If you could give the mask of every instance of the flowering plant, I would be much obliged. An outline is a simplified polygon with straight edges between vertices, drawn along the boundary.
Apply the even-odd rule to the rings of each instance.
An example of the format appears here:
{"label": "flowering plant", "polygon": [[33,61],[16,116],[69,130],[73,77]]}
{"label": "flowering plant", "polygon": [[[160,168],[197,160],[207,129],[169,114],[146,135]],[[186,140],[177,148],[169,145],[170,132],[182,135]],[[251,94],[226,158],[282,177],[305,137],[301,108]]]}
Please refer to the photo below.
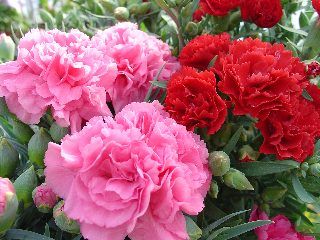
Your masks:
{"label": "flowering plant", "polygon": [[214,240],[237,239],[280,240],[311,240],[320,239],[320,57],[320,12],[320,1],[262,0],[251,1],[243,0],[180,0],[129,1],[91,0],[66,2],[58,4],[41,1],[38,28],[31,29],[19,37],[14,30],[11,37],[3,33],[0,38],[0,178],[0,239],[27,239],[150,240]]}

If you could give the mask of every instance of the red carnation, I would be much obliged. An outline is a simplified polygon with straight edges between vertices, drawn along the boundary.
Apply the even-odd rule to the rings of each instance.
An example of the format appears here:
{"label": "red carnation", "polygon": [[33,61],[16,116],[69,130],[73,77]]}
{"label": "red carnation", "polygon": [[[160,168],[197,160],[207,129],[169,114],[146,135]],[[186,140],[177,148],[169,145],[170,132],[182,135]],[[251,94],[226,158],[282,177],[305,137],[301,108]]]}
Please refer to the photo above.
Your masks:
{"label": "red carnation", "polygon": [[319,15],[320,15],[320,0],[312,0],[312,4],[314,9],[316,10]]}
{"label": "red carnation", "polygon": [[193,14],[193,19],[195,22],[199,22],[203,19],[202,18],[205,14],[201,8],[197,9]]}
{"label": "red carnation", "polygon": [[240,4],[242,0],[200,0],[200,6],[203,10],[206,13],[210,15],[217,16],[224,16],[228,14],[228,12],[240,6]]}
{"label": "red carnation", "polygon": [[315,77],[320,75],[320,64],[317,62],[315,61],[309,64],[308,65],[308,69],[307,74],[308,76],[312,76]]}
{"label": "red carnation", "polygon": [[227,33],[223,33],[219,35],[209,35],[207,34],[199,36],[190,41],[182,50],[180,54],[179,59],[181,65],[188,66],[196,68],[200,70],[206,70],[211,60],[217,55],[221,53],[225,53],[228,51],[230,43],[231,43],[230,39],[230,35]]}
{"label": "red carnation", "polygon": [[254,117],[261,119],[265,119],[273,111],[289,111],[296,103],[302,92],[302,88],[306,86],[306,76],[304,64],[297,58],[293,57],[291,52],[285,49],[282,44],[272,44],[264,42],[258,39],[247,38],[247,39],[233,42],[229,48],[229,53],[220,58],[220,62],[216,65],[216,69],[221,79],[218,86],[221,91],[229,96],[234,104],[234,115],[241,115],[249,114]]}
{"label": "red carnation", "polygon": [[245,21],[249,21],[254,22],[257,26],[266,28],[270,28],[272,27],[279,22],[281,18],[283,13],[282,10],[281,1],[279,0],[257,0],[255,1],[249,0],[245,1],[243,1],[241,5],[241,11],[242,19]]}
{"label": "red carnation", "polygon": [[203,128],[207,128],[209,134],[212,134],[219,130],[225,120],[227,113],[226,105],[222,98],[216,93],[216,81],[213,73],[208,71],[200,72],[198,73],[195,68],[187,67],[183,67],[180,71],[176,72],[171,78],[168,84],[167,92],[167,96],[165,101],[166,109],[175,120],[179,123],[186,126],[188,130],[193,131],[195,127]]}
{"label": "red carnation", "polygon": [[298,106],[295,108],[295,112],[291,115],[283,112],[274,112],[266,119],[257,123],[257,126],[260,130],[264,138],[264,141],[259,151],[266,154],[275,154],[279,160],[280,159],[292,158],[302,163],[308,156],[312,155],[314,150],[315,138],[319,136],[320,120],[319,112],[318,114],[313,103],[304,99],[300,99]]}
{"label": "red carnation", "polygon": [[[320,116],[320,91],[319,87],[313,84],[309,84],[306,88],[306,90],[310,96],[311,96],[313,100],[312,102],[315,107],[317,110]],[[320,129],[319,130],[320,132]]]}

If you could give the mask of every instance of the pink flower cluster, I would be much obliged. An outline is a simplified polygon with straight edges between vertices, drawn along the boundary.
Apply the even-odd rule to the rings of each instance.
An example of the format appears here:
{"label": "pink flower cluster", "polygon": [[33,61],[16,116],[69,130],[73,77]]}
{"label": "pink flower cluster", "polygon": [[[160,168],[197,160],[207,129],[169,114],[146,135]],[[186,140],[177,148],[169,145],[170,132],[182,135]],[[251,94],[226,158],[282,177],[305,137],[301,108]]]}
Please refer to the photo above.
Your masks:
{"label": "pink flower cluster", "polygon": [[208,153],[204,142],[195,134],[187,131],[185,127],[176,123],[163,109],[159,102],[151,103],[132,103],[127,106],[113,118],[109,117],[96,117],[90,120],[81,131],[63,139],[61,145],[50,143],[45,160],[46,168],[45,172],[47,184],[61,197],[65,200],[65,211],[70,218],[77,220],[80,224],[83,236],[91,240],[99,240],[103,239],[122,240],[128,235],[133,240],[183,240],[188,239],[185,220],[182,212],[192,215],[198,214],[204,207],[203,201],[210,184],[211,176],[207,164]]}
{"label": "pink flower cluster", "polygon": [[87,36],[77,30],[73,30],[69,33],[65,33],[58,30],[46,31],[36,29],[32,30],[21,39],[18,49],[18,60],[0,65],[0,96],[4,96],[10,111],[17,115],[19,119],[28,124],[37,124],[47,110],[51,110],[52,115],[59,125],[65,127],[71,125],[72,132],[79,131],[85,122],[95,116],[112,116],[111,112],[106,103],[112,101],[117,112],[124,106],[132,101],[142,101],[144,98],[151,81],[164,63],[168,62],[159,79],[167,80],[178,65],[175,59],[171,57],[169,46],[137,29],[136,25],[128,23],[121,23],[103,32],[98,33],[92,40]]}
{"label": "pink flower cluster", "polygon": [[[263,226],[255,229],[254,231],[258,238],[258,240],[290,240],[315,240],[315,238],[311,236],[307,236],[303,235],[295,230],[292,224],[287,217],[284,216],[279,214],[271,219],[274,223],[269,225]],[[263,220],[269,220],[269,218],[267,214],[259,209],[256,205],[250,216],[250,221]]]}

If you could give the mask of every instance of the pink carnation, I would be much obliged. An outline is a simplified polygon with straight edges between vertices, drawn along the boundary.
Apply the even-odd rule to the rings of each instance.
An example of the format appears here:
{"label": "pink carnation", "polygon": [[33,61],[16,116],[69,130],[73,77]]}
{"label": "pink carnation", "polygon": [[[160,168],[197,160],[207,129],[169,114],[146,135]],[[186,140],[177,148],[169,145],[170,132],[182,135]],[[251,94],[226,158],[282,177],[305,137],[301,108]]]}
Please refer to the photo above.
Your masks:
{"label": "pink carnation", "polygon": [[21,39],[18,49],[18,57],[16,61],[10,62],[0,65],[0,95],[5,97],[8,106],[11,112],[15,113],[19,119],[26,123],[31,124],[39,123],[40,119],[47,110],[51,109],[52,114],[55,119],[60,125],[65,127],[71,125],[72,131],[80,130],[83,120],[88,120],[94,116],[99,115],[107,116],[111,115],[110,111],[106,104],[106,93],[105,89],[112,85],[117,73],[116,65],[111,58],[104,55],[96,49],[90,46],[90,38],[77,30],[73,30],[69,33],[61,32],[57,30],[47,31],[33,29]]}
{"label": "pink carnation", "polygon": [[137,29],[137,25],[129,22],[124,22],[103,31],[98,32],[92,39],[92,44],[100,49],[106,54],[114,58],[117,64],[119,72],[115,82],[113,84],[112,88],[107,90],[114,107],[117,114],[123,107],[132,102],[138,102],[143,101],[150,86],[150,81],[154,80],[156,76],[164,64],[164,66],[158,79],[160,81],[168,81],[172,73],[176,71],[179,67],[177,60],[172,56],[168,45],[144,32]]}
{"label": "pink carnation", "polygon": [[5,212],[7,205],[7,195],[10,194],[15,194],[15,190],[13,185],[9,179],[7,178],[1,178],[0,176],[0,216],[2,216]]}
{"label": "pink carnation", "polygon": [[[255,229],[254,231],[258,238],[258,240],[284,240],[282,239],[289,240],[315,240],[315,238],[311,236],[305,236],[295,230],[294,227],[287,217],[283,215],[278,215],[271,219],[274,223],[269,225],[263,226]],[[255,206],[250,216],[250,221],[263,220],[268,220],[269,218],[266,213],[262,211],[256,206]]]}
{"label": "pink carnation", "polygon": [[34,189],[33,193],[33,197],[34,203],[37,208],[42,208],[40,207],[48,208],[50,209],[54,207],[58,199],[56,195],[52,190],[50,187],[48,187],[46,183],[44,183]]}
{"label": "pink carnation", "polygon": [[208,153],[205,145],[196,134],[187,131],[185,127],[176,123],[163,109],[159,102],[151,103],[131,103],[116,115],[115,119],[98,117],[92,118],[81,131],[63,139],[61,145],[50,143],[45,159],[46,167],[45,172],[47,183],[55,192],[65,200],[65,212],[71,218],[76,220],[80,223],[82,235],[89,240],[99,240],[103,239],[122,240],[128,235],[133,240],[183,240],[188,239],[184,217],[182,212],[192,215],[198,214],[204,207],[203,201],[209,186],[211,175],[208,169],[207,162]]}

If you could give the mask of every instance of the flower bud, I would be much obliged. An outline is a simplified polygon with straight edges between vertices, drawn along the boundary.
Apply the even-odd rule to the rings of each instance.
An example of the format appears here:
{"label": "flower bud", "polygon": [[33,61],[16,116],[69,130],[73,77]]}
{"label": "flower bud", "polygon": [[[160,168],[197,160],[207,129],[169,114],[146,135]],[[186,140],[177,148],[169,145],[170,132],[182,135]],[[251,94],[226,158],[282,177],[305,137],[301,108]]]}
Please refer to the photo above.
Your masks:
{"label": "flower bud", "polygon": [[44,128],[40,128],[40,130],[33,135],[28,144],[28,153],[30,161],[34,164],[39,167],[44,167],[44,159],[45,153],[48,147],[48,143],[52,140],[50,136],[46,131]]}
{"label": "flower bud", "polygon": [[0,235],[4,234],[13,224],[15,220],[18,207],[18,202],[14,187],[10,180],[6,178],[1,178],[0,176]]}
{"label": "flower bud", "polygon": [[33,201],[32,196],[32,192],[37,186],[37,179],[35,171],[33,166],[30,167],[30,168],[25,171],[15,180],[14,185],[19,202],[23,202],[25,208],[26,208],[32,205]]}
{"label": "flower bud", "polygon": [[251,184],[245,176],[245,174],[236,169],[230,168],[230,170],[223,176],[224,182],[228,187],[233,188],[239,190],[254,190],[253,186]]}
{"label": "flower bud", "polygon": [[311,175],[318,177],[320,177],[320,163],[315,163],[311,165],[310,166],[309,170],[308,170]]}
{"label": "flower bud", "polygon": [[309,164],[307,162],[303,162],[300,166],[300,168],[304,171],[308,171],[309,167]]}
{"label": "flower bud", "polygon": [[128,9],[124,7],[117,7],[114,11],[114,17],[119,21],[125,21],[129,19],[130,14]]}
{"label": "flower bud", "polygon": [[261,196],[262,196],[263,201],[267,203],[271,203],[275,202],[279,200],[284,196],[287,191],[288,190],[282,187],[276,186],[271,186],[273,187],[269,187],[265,188]]}
{"label": "flower bud", "polygon": [[149,12],[151,8],[152,3],[150,2],[144,2],[140,4],[135,3],[130,5],[129,8],[129,10],[130,14],[137,15],[143,15]]}
{"label": "flower bud", "polygon": [[12,177],[18,165],[19,161],[19,154],[8,140],[4,138],[3,137],[0,141],[0,177]]}
{"label": "flower bud", "polygon": [[198,31],[198,25],[194,22],[188,22],[186,26],[185,31],[189,34],[187,35],[193,36],[197,35]]}
{"label": "flower bud", "polygon": [[58,203],[54,208],[53,211],[53,215],[56,225],[62,230],[71,233],[76,234],[80,233],[80,229],[79,225],[76,221],[69,218],[64,211],[64,202],[63,200],[59,202]]}
{"label": "flower bud", "polygon": [[29,126],[29,125],[23,123],[17,119],[13,118],[10,120],[11,126],[12,124],[13,130],[12,128],[13,133],[15,136],[21,143],[26,144],[28,143],[34,133],[32,129]]}
{"label": "flower bud", "polygon": [[214,176],[222,176],[229,171],[230,167],[230,159],[228,155],[225,152],[221,151],[214,151],[209,154],[209,165],[211,169]]}
{"label": "flower bud", "polygon": [[219,187],[216,181],[212,181],[210,186],[209,193],[209,194],[211,197],[216,199],[218,195],[219,191]]}
{"label": "flower bud", "polygon": [[69,128],[66,128],[59,126],[55,121],[51,126],[49,131],[52,138],[55,142],[60,142],[63,137],[69,133]]}
{"label": "flower bud", "polygon": [[49,213],[53,208],[57,202],[58,198],[57,196],[50,187],[47,186],[46,183],[44,183],[34,189],[32,193],[33,200],[35,205],[41,213]]}
{"label": "flower bud", "polygon": [[12,39],[12,38],[3,33],[0,36],[0,59],[6,61],[10,61],[14,59],[15,49],[15,44]]}
{"label": "flower bud", "polygon": [[116,1],[112,0],[101,0],[101,2],[103,6],[107,11],[111,12],[115,11],[114,10],[117,6],[117,5]]}
{"label": "flower bud", "polygon": [[259,152],[254,150],[251,146],[247,145],[244,145],[239,151],[239,160],[242,162],[256,161],[258,158],[260,154]]}

